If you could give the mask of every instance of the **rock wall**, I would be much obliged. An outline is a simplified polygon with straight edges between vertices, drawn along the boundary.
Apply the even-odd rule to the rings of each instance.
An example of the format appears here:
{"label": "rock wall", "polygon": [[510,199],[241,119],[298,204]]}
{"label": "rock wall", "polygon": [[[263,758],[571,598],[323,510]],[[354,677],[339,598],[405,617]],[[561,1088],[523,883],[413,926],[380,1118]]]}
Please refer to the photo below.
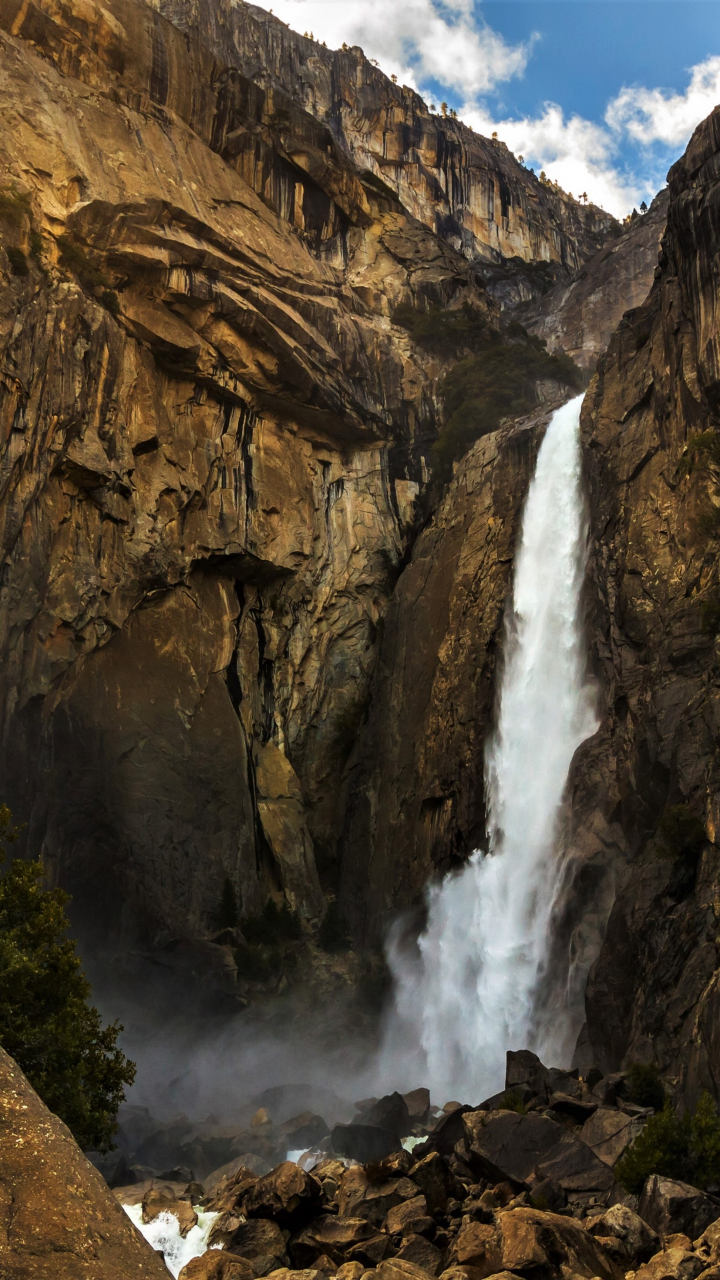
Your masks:
{"label": "rock wall", "polygon": [[647,297],[657,263],[660,241],[665,229],[669,196],[665,188],[655,199],[645,215],[637,215],[622,234],[610,240],[578,270],[570,283],[562,281],[525,308],[519,308],[518,315],[529,331],[545,341],[550,352],[563,351],[590,374],[594,371],[625,311],[641,305]]}
{"label": "rock wall", "polygon": [[[718,1044],[720,1018],[717,920],[720,914],[720,787],[717,611],[718,589],[718,450],[720,362],[718,229],[720,225],[720,109],[697,129],[686,153],[670,172],[668,224],[654,286],[646,304],[623,319],[589,389],[582,416],[593,530],[589,608],[593,649],[604,711],[600,732],[577,757],[572,804],[577,845],[596,847],[617,878],[617,893],[601,952],[591,973],[587,994],[588,1031],[595,1058],[604,1069],[634,1060],[653,1061],[673,1078],[690,1104],[703,1086],[720,1095]],[[683,825],[668,828],[667,805]]]}

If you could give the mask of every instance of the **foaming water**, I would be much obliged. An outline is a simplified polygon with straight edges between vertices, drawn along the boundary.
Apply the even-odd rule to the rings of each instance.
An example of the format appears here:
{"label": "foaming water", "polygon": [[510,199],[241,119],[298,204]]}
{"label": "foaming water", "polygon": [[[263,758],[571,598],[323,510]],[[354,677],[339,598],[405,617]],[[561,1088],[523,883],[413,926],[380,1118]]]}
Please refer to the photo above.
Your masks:
{"label": "foaming water", "polygon": [[391,937],[388,956],[395,980],[395,1013],[388,1053],[410,1057],[437,1101],[454,1097],[473,1103],[502,1087],[506,1050],[528,1047],[552,1060],[563,1051],[566,1028],[561,1010],[543,1007],[541,996],[550,956],[553,911],[561,884],[564,859],[558,818],[571,760],[578,746],[598,728],[591,688],[587,683],[579,606],[586,561],[586,528],[582,488],[579,424],[582,396],[555,412],[542,442],[524,510],[512,600],[505,622],[505,663],[500,691],[498,727],[486,749],[486,790],[490,852],[476,851],[462,870],[428,890],[428,924],[413,958]]}
{"label": "foaming water", "polygon": [[122,1207],[135,1225],[154,1250],[162,1253],[166,1266],[173,1277],[177,1278],[182,1270],[193,1258],[201,1256],[207,1251],[210,1231],[219,1214],[215,1212],[207,1212],[198,1206],[194,1206],[199,1221],[190,1230],[185,1237],[181,1236],[178,1220],[173,1214],[165,1211],[148,1223],[142,1222],[142,1204],[123,1204]]}

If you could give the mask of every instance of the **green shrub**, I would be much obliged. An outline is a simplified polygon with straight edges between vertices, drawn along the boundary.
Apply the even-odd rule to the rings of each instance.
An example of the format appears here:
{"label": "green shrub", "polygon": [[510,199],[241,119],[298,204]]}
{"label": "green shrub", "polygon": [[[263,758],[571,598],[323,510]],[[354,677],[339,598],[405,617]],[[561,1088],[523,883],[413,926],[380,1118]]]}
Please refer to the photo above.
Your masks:
{"label": "green shrub", "polygon": [[260,914],[246,917],[242,922],[242,931],[248,942],[264,945],[269,945],[298,940],[302,937],[302,926],[298,917],[285,903],[280,907],[270,898]]}
{"label": "green shrub", "polygon": [[669,1099],[659,1113],[650,1119],[641,1133],[616,1166],[616,1177],[625,1190],[634,1194],[640,1193],[648,1177],[654,1174],[685,1182],[703,1189],[720,1181],[720,1122],[715,1104],[708,1092],[703,1092],[693,1115],[678,1116]]}
{"label": "green shrub", "polygon": [[708,464],[720,466],[720,432],[710,429],[694,435],[689,439],[686,452],[681,464],[681,469],[689,474],[703,460]]}
{"label": "green shrub", "polygon": [[21,227],[26,219],[31,217],[31,205],[28,195],[18,193],[14,187],[0,189],[0,218],[4,220],[17,228]]}
{"label": "green shrub", "polygon": [[264,982],[268,980],[278,972],[282,965],[281,956],[276,952],[257,945],[243,944],[235,949],[235,958],[238,971],[238,978],[253,982]]}
{"label": "green shrub", "polygon": [[431,451],[431,457],[434,476],[442,484],[451,478],[453,463],[463,456],[478,438],[497,429],[503,417],[516,417],[529,412],[536,403],[536,381],[542,379],[549,379],[580,390],[583,382],[582,373],[568,356],[549,355],[542,346],[518,342],[510,345],[496,346],[479,355],[460,362],[446,375],[442,389],[446,417],[445,424]]}
{"label": "green shrub", "polygon": [[414,341],[423,348],[440,355],[452,356],[465,349],[477,351],[501,342],[501,333],[489,326],[485,313],[468,303],[464,303],[460,309],[450,309],[433,306],[426,310],[419,310],[407,304],[400,305],[393,314],[393,322],[407,329]]}
{"label": "green shrub", "polygon": [[637,1063],[630,1066],[627,1077],[626,1086],[627,1097],[631,1102],[644,1107],[652,1107],[657,1111],[662,1109],[666,1100],[665,1091],[659,1071],[656,1066]]}
{"label": "green shrub", "polygon": [[[48,891],[42,887],[43,869],[41,862],[13,859],[0,880],[0,1044],[16,1060],[46,1105],[66,1123],[81,1146],[103,1151],[112,1148],[118,1107],[135,1075],[135,1067],[116,1045],[121,1026],[115,1022],[103,1028],[98,1011],[88,1003],[91,987],[82,972],[73,941],[67,937],[66,894],[58,889]],[[0,805],[0,848],[18,838],[8,808]]]}
{"label": "green shrub", "polygon": [[669,856],[676,858],[682,857],[693,859],[699,856],[706,838],[704,824],[692,814],[685,803],[674,806],[666,806],[658,827],[658,832],[661,838],[661,848]]}
{"label": "green shrub", "polygon": [[318,935],[318,942],[321,948],[328,952],[336,952],[348,949],[350,945],[350,940],[345,919],[341,912],[337,901],[333,900],[329,905],[321,923]]}
{"label": "green shrub", "polygon": [[8,247],[6,251],[10,263],[12,274],[16,276],[24,277],[28,276],[29,272],[26,256],[24,252],[20,249],[15,247]]}
{"label": "green shrub", "polygon": [[235,889],[229,877],[225,877],[219,905],[216,917],[216,922],[219,929],[233,929],[238,925],[239,917],[238,904]]}

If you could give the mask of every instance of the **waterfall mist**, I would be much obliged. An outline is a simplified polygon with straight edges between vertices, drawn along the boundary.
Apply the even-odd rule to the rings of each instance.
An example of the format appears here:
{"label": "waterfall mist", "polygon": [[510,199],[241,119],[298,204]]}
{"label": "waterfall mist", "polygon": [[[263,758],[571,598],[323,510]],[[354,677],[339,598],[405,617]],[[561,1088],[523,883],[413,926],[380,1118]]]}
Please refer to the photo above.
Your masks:
{"label": "waterfall mist", "polygon": [[587,681],[579,601],[586,563],[586,527],[582,488],[579,424],[582,396],[555,411],[542,443],[524,509],[511,604],[506,611],[504,657],[497,728],[486,748],[486,794],[488,813],[488,854],[476,850],[462,870],[429,889],[427,925],[412,958],[391,935],[388,956],[395,980],[395,1008],[386,1048],[390,1058],[411,1058],[418,1078],[428,1083],[436,1101],[454,1098],[475,1103],[502,1087],[506,1049],[530,1048],[552,1060],[565,1051],[566,1022],[563,1009],[546,1007],[541,997],[550,957],[553,912],[562,880],[564,860],[559,813],[571,761],[578,746],[597,729],[592,688]]}

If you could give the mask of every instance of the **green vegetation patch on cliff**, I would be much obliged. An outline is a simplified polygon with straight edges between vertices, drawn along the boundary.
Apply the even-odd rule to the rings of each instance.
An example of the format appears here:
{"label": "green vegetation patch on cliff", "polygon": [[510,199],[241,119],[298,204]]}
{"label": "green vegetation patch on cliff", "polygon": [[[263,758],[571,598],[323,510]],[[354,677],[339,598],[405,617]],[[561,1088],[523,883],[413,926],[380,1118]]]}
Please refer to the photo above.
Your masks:
{"label": "green vegetation patch on cliff", "polygon": [[480,437],[496,430],[503,419],[521,416],[531,411],[538,402],[537,385],[538,381],[550,381],[581,391],[583,383],[582,373],[567,355],[550,355],[538,339],[528,339],[495,346],[454,366],[445,377],[442,392],[445,408],[445,423],[432,449],[431,458],[434,478],[442,484],[452,477],[452,467]]}
{"label": "green vegetation patch on cliff", "polygon": [[703,1092],[694,1113],[679,1116],[668,1099],[661,1111],[649,1120],[642,1132],[621,1159],[616,1168],[617,1179],[628,1192],[639,1194],[648,1178],[653,1174],[688,1183],[703,1189],[720,1182],[720,1121],[716,1106],[709,1093]]}

